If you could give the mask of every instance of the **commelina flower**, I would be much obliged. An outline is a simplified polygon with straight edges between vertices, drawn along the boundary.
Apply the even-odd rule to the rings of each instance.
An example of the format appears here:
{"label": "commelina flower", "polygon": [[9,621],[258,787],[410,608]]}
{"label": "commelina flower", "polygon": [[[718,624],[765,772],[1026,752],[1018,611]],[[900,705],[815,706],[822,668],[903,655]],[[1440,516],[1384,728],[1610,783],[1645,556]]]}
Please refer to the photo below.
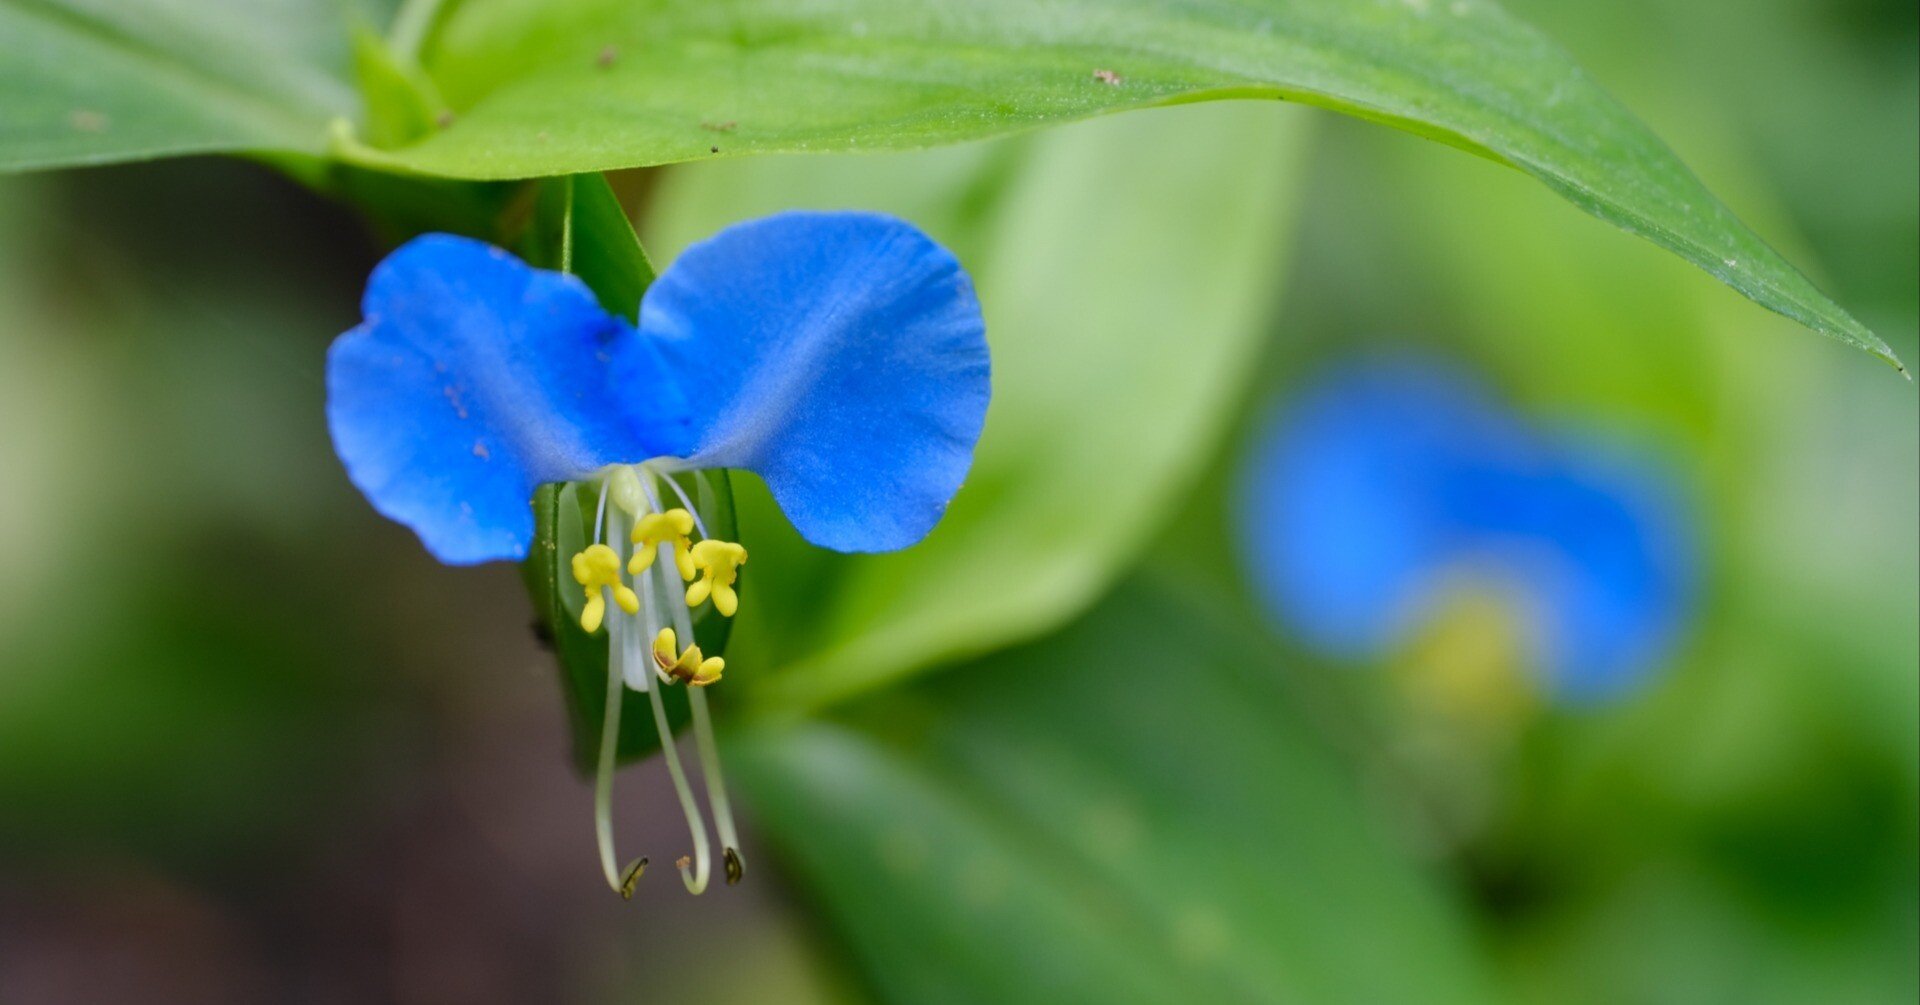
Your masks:
{"label": "commelina flower", "polygon": [[1561,698],[1580,700],[1620,693],[1664,661],[1678,640],[1690,609],[1693,534],[1665,467],[1599,441],[1545,438],[1496,405],[1474,381],[1431,359],[1347,366],[1312,385],[1272,416],[1247,463],[1238,519],[1256,587],[1294,637],[1322,653],[1342,659],[1378,659],[1415,638],[1437,618],[1490,595],[1505,612],[1518,658]]}
{"label": "commelina flower", "polygon": [[951,254],[904,221],[867,213],[786,213],[737,225],[686,250],[644,293],[637,326],[605,311],[577,277],[533,268],[503,250],[461,237],[431,233],[403,245],[375,268],[364,295],[362,323],[336,340],[327,357],[328,420],[335,447],[350,478],[378,512],[413,529],[433,556],[452,566],[525,558],[535,535],[530,499],[539,486],[558,483],[572,499],[593,499],[592,533],[570,561],[583,629],[607,634],[610,674],[595,799],[601,863],[609,885],[629,897],[646,859],[616,869],[610,821],[610,790],[622,686],[649,694],[666,761],[687,817],[698,864],[679,864],[688,889],[702,892],[710,872],[706,828],[670,737],[659,690],[684,683],[730,883],[742,868],[704,696],[726,665],[695,645],[690,609],[706,605],[725,618],[738,610],[737,583],[750,554],[740,543],[707,537],[699,472],[733,468],[759,474],[794,527],[813,544],[847,552],[889,551],[916,543],[934,527],[969,469],[989,399],[989,358],[980,311],[970,280]]}

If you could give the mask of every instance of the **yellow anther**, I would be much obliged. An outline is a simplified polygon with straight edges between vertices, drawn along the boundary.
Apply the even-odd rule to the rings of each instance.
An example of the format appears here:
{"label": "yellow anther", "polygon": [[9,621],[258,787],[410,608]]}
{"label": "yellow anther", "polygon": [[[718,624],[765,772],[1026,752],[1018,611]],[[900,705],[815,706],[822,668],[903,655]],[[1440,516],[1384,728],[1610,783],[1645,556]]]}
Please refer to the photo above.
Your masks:
{"label": "yellow anther", "polygon": [[738,567],[747,561],[747,550],[737,543],[708,539],[694,544],[691,550],[692,565],[705,574],[686,590],[686,601],[689,607],[696,607],[711,596],[715,609],[725,616],[731,617],[738,608],[738,596],[732,585],[736,582]]}
{"label": "yellow anther", "polygon": [[606,544],[596,542],[571,558],[572,575],[585,591],[586,599],[580,622],[582,629],[592,634],[600,628],[605,614],[605,601],[603,589],[611,591],[615,601],[622,610],[631,615],[639,611],[639,599],[633,590],[619,580],[620,564],[617,553]]}
{"label": "yellow anther", "polygon": [[660,513],[650,514],[637,519],[630,538],[637,547],[628,563],[629,574],[638,575],[651,567],[661,544],[672,543],[675,564],[683,580],[692,580],[696,573],[690,554],[691,543],[688,536],[694,529],[695,524],[690,513],[681,507]]}
{"label": "yellow anther", "polygon": [[663,628],[656,637],[653,648],[653,657],[660,670],[671,678],[684,681],[694,686],[706,686],[720,679],[725,665],[722,657],[704,658],[697,644],[688,646],[686,650],[676,655],[677,641],[673,628]]}

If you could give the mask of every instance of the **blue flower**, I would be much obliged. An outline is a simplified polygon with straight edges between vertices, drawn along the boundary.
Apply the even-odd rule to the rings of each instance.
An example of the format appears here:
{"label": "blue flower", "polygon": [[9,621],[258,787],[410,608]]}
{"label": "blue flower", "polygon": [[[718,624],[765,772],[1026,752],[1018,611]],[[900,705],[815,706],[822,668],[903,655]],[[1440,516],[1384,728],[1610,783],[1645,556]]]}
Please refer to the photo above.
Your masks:
{"label": "blue flower", "polygon": [[1664,468],[1595,443],[1542,439],[1493,402],[1469,379],[1430,360],[1351,366],[1310,387],[1272,417],[1250,456],[1240,501],[1240,523],[1257,589],[1292,633],[1305,644],[1338,659],[1377,660],[1408,642],[1464,583],[1501,592],[1520,622],[1529,662],[1561,697],[1580,699],[1619,693],[1667,657],[1679,638],[1689,608],[1692,567],[1691,529]]}
{"label": "blue flower", "polygon": [[862,213],[787,213],[738,225],[688,249],[645,293],[637,328],[604,311],[576,277],[532,268],[502,250],[452,235],[424,235],[399,248],[374,270],[363,300],[364,322],[335,341],[327,359],[328,417],[334,443],[352,481],[381,513],[414,529],[430,552],[449,565],[523,558],[533,535],[530,495],[542,483],[585,481],[610,466],[653,462],[659,472],[733,467],[759,473],[799,532],[818,545],[844,551],[887,551],[912,544],[932,529],[967,472],[989,398],[989,363],[981,314],[968,277],[950,254],[902,220]]}
{"label": "blue flower", "polygon": [[[690,248],[647,289],[635,325],[605,311],[578,278],[532,267],[496,247],[450,235],[425,235],[399,248],[373,271],[363,300],[363,323],[335,340],[327,365],[329,428],[349,477],[379,512],[413,529],[430,552],[449,565],[524,558],[535,534],[530,499],[542,484],[562,483],[562,499],[597,496],[592,530],[570,558],[583,630],[607,635],[609,679],[595,796],[602,865],[609,886],[629,896],[646,860],[616,868],[610,828],[610,782],[623,686],[648,693],[663,741],[670,737],[660,688],[688,684],[694,732],[730,883],[742,869],[703,694],[726,666],[695,645],[689,610],[708,603],[723,618],[737,610],[736,579],[749,554],[739,543],[708,537],[699,506],[674,477],[717,468],[758,473],[798,532],[815,544],[842,551],[881,551],[910,546],[931,531],[967,474],[989,400],[989,360],[981,313],[968,276],[950,254],[903,220],[863,213],[788,213],[738,225]],[[680,866],[689,890],[703,891],[710,871],[706,829],[671,741],[661,747],[687,817],[697,862]]]}

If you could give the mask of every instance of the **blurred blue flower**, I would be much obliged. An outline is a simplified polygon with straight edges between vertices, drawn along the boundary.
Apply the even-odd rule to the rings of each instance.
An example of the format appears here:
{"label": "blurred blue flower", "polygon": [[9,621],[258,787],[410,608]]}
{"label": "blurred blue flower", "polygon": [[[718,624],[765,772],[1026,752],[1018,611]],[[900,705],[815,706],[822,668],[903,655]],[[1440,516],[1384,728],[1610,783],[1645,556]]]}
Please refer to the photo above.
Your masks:
{"label": "blurred blue flower", "polygon": [[1245,474],[1239,517],[1256,587],[1274,612],[1300,641],[1335,658],[1375,660],[1394,652],[1446,607],[1454,590],[1494,588],[1514,610],[1532,667],[1555,694],[1576,700],[1618,693],[1660,663],[1675,645],[1689,610],[1693,531],[1666,469],[1591,441],[1541,438],[1497,404],[1470,378],[1433,360],[1402,360],[1343,367],[1311,386],[1273,416],[1256,443]]}
{"label": "blurred blue flower", "polygon": [[989,397],[989,362],[982,318],[969,278],[950,254],[903,220],[865,213],[786,213],[735,226],[689,249],[648,288],[636,327],[602,309],[583,283],[571,276],[532,268],[503,250],[453,235],[429,234],[400,247],[373,271],[363,300],[364,322],[335,341],[327,365],[329,426],[349,476],[379,512],[414,529],[435,557],[454,565],[525,557],[534,530],[529,498],[539,484],[589,480],[610,466],[652,462],[657,473],[725,467],[761,474],[795,528],[816,544],[843,551],[890,551],[916,542],[936,523],[969,467]]}
{"label": "blurred blue flower", "polygon": [[534,268],[497,248],[452,235],[426,235],[394,251],[370,276],[360,325],[335,340],[327,365],[329,427],[348,476],[379,512],[413,529],[431,553],[449,565],[524,558],[536,531],[530,500],[541,484],[562,483],[560,511],[577,513],[582,488],[599,496],[591,532],[568,546],[584,632],[606,630],[608,676],[595,789],[596,834],[607,885],[628,897],[647,864],[644,856],[620,867],[613,849],[610,796],[623,686],[647,693],[695,850],[679,866],[691,893],[707,888],[711,864],[706,823],[682,769],[659,691],[685,682],[698,753],[730,883],[743,868],[703,693],[725,670],[725,659],[700,651],[688,610],[708,603],[723,618],[737,613],[736,575],[749,556],[740,543],[710,538],[697,503],[673,476],[721,467],[757,472],[800,534],[818,545],[844,551],[887,551],[915,543],[934,527],[969,469],[989,399],[989,360],[981,313],[969,278],[949,253],[903,220],[862,213],[788,213],[740,224],[688,249],[646,290],[636,327],[605,311],[576,277]]}

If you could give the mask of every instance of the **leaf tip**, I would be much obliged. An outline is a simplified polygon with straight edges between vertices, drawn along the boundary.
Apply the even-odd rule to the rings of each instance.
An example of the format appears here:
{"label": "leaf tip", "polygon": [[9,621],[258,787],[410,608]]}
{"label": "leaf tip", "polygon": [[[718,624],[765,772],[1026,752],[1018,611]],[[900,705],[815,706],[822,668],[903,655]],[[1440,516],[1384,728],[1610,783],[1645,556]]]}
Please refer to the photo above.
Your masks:
{"label": "leaf tip", "polygon": [[1913,373],[1884,342],[1880,342],[1870,350],[1877,357],[1895,369],[1897,373],[1910,383],[1914,381]]}

